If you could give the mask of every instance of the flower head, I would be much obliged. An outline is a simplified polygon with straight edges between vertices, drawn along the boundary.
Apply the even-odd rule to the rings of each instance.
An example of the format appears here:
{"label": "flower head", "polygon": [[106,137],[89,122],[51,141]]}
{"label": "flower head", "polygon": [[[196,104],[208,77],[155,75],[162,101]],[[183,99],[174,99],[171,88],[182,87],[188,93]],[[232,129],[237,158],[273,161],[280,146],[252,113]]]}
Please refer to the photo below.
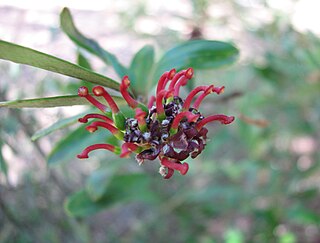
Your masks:
{"label": "flower head", "polygon": [[[198,110],[201,103],[206,96],[212,93],[221,94],[224,90],[224,86],[220,87],[216,87],[213,85],[195,87],[184,100],[179,95],[180,87],[186,85],[193,75],[193,69],[189,68],[176,73],[175,68],[165,73],[159,78],[155,96],[151,96],[147,107],[136,100],[131,96],[128,90],[130,83],[129,77],[125,75],[120,85],[120,91],[123,97],[131,108],[135,110],[135,115],[132,117],[125,117],[117,105],[107,91],[102,86],[97,86],[93,88],[93,95],[89,94],[87,87],[80,87],[78,91],[79,96],[83,97],[99,109],[106,114],[88,114],[78,121],[86,124],[91,119],[96,119],[86,128],[90,132],[95,132],[99,127],[104,128],[111,132],[115,137],[123,142],[122,146],[120,147],[109,144],[94,144],[84,149],[78,158],[88,158],[91,151],[99,149],[105,149],[117,154],[121,157],[127,157],[132,153],[136,154],[136,159],[140,166],[146,160],[154,160],[158,158],[160,162],[160,167],[159,172],[165,179],[169,179],[178,170],[183,176],[188,172],[189,166],[187,162],[181,162],[189,157],[195,158],[202,152],[206,145],[208,129],[204,127],[210,122],[218,121],[222,124],[229,124],[234,121],[234,117],[218,114],[205,117]],[[110,108],[112,116],[110,116],[108,107],[97,100],[94,96],[103,96]]]}

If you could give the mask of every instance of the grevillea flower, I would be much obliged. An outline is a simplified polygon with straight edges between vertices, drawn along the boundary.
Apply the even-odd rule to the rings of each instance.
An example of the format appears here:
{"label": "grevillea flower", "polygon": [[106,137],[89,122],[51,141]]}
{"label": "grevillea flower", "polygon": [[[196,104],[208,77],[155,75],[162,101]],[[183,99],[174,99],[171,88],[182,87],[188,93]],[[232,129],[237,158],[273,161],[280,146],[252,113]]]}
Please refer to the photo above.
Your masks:
{"label": "grevillea flower", "polygon": [[[86,148],[77,157],[81,159],[88,158],[91,151],[99,149],[103,149],[108,150],[122,157],[129,157],[133,152],[139,165],[143,164],[145,160],[154,160],[158,158],[160,162],[160,167],[159,172],[165,179],[169,179],[178,170],[183,176],[188,172],[189,166],[187,162],[181,162],[189,157],[195,158],[202,152],[206,145],[207,135],[208,130],[204,126],[210,122],[218,121],[222,124],[229,124],[234,121],[234,117],[221,114],[217,114],[205,117],[200,113],[199,108],[201,103],[206,96],[212,93],[220,94],[224,91],[224,87],[215,87],[214,85],[204,86],[199,86],[192,90],[184,100],[179,95],[180,87],[186,85],[193,75],[193,69],[190,68],[176,73],[175,69],[164,73],[159,79],[156,91],[156,95],[150,98],[147,106],[140,103],[131,96],[128,90],[130,83],[129,77],[125,75],[120,85],[120,92],[127,103],[135,112],[134,117],[126,117],[121,111],[110,95],[103,87],[99,86],[94,87],[92,96],[86,87],[80,87],[78,91],[78,95],[85,98],[105,114],[88,114],[78,121],[82,123],[86,123],[91,119],[95,119],[86,129],[90,132],[94,132],[100,128],[106,129],[124,143],[120,147],[110,144],[95,144]],[[98,101],[94,96],[103,96],[110,108]]]}

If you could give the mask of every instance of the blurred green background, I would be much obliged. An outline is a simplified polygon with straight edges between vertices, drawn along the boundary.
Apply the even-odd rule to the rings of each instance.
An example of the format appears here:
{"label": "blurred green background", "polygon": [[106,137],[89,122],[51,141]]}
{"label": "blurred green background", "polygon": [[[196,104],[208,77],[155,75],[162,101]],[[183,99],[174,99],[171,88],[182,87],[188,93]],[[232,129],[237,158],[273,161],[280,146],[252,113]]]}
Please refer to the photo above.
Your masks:
{"label": "blurred green background", "polygon": [[[4,2],[0,7],[1,38],[31,47],[76,62],[78,49],[64,36],[59,27],[59,13],[64,5],[71,7],[74,18],[81,30],[118,56],[122,62],[129,63],[133,55],[145,44],[155,45],[157,56],[183,40],[198,38],[232,41],[240,49],[240,57],[237,63],[227,68],[195,72],[195,85],[212,83],[226,86],[225,94],[218,96],[211,96],[202,107],[204,114],[221,113],[235,116],[236,120],[231,126],[211,126],[208,133],[211,138],[204,152],[195,160],[189,159],[190,169],[186,176],[175,175],[171,180],[165,181],[157,174],[158,162],[150,162],[139,168],[134,159],[120,159],[106,152],[96,153],[87,160],[79,160],[74,157],[80,152],[87,135],[82,127],[75,124],[33,142],[29,139],[38,130],[48,126],[60,119],[79,114],[84,111],[84,107],[18,110],[1,108],[0,133],[0,242],[199,242],[203,243],[220,242],[234,243],[247,242],[320,242],[320,172],[319,168],[320,158],[319,140],[320,136],[320,41],[318,37],[320,31],[314,24],[319,17],[312,11],[320,6],[314,1],[220,0],[173,0],[160,3],[155,1],[139,0],[133,1],[94,1],[73,3],[69,1],[59,1],[55,4],[36,4],[37,1]],[[0,101],[75,93],[79,85],[78,81],[36,69],[0,61]],[[107,189],[110,196],[100,205],[91,205],[84,201],[74,205],[73,216],[68,208],[64,209],[65,201],[80,194],[83,187],[90,191],[90,187]],[[91,56],[87,56],[95,70],[117,79],[112,69]],[[65,149],[59,150],[60,162],[53,166],[47,166],[47,157],[57,145]],[[110,181],[118,172],[129,174]]]}

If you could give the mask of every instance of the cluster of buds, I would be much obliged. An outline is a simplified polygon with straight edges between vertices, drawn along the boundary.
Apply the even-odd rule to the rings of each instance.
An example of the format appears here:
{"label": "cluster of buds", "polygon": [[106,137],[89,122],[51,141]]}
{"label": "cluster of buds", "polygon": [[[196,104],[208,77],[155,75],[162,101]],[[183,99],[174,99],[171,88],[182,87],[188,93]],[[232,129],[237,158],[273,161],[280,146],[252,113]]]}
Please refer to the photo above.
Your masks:
{"label": "cluster of buds", "polygon": [[[94,87],[91,95],[86,87],[80,87],[78,91],[78,95],[85,98],[105,114],[88,114],[78,121],[82,123],[87,123],[89,119],[96,119],[86,129],[90,132],[94,132],[100,127],[107,129],[118,139],[123,141],[121,147],[115,146],[111,144],[95,144],[86,148],[77,157],[81,159],[86,158],[91,151],[99,149],[105,149],[110,151],[123,157],[127,157],[132,153],[136,153],[136,159],[140,166],[146,160],[154,160],[159,157],[160,165],[159,173],[167,180],[173,175],[175,170],[179,171],[183,176],[187,173],[189,166],[187,162],[181,163],[189,157],[195,158],[202,152],[206,144],[208,130],[204,126],[210,122],[218,121],[223,124],[229,124],[234,121],[234,117],[218,114],[205,117],[198,110],[201,103],[205,97],[211,93],[221,94],[224,90],[224,87],[215,87],[214,85],[204,86],[199,86],[194,89],[183,100],[179,95],[179,91],[181,87],[186,85],[193,75],[193,69],[190,68],[179,72],[174,69],[164,73],[160,78],[158,82],[155,96],[151,96],[147,106],[132,98],[128,90],[130,83],[128,76],[123,77],[120,87],[120,92],[127,103],[135,112],[134,117],[126,117],[121,111],[110,95],[103,87],[99,86]],[[103,96],[108,104],[109,108],[97,100],[94,96]]]}

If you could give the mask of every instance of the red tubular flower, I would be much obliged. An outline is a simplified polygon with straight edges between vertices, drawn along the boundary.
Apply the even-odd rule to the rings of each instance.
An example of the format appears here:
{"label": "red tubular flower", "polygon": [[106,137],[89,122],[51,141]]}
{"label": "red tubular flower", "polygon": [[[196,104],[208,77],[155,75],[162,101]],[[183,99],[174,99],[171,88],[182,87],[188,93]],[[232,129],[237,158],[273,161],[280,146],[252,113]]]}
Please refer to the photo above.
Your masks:
{"label": "red tubular flower", "polygon": [[[179,91],[181,87],[186,85],[193,75],[193,69],[190,68],[176,73],[175,69],[166,72],[160,77],[156,91],[156,95],[151,97],[148,103],[148,109],[143,105],[132,98],[128,91],[130,83],[128,76],[123,77],[120,87],[120,92],[130,107],[134,109],[135,115],[132,117],[124,117],[119,108],[111,97],[104,88],[98,86],[93,89],[94,96],[103,96],[109,105],[112,112],[112,120],[105,115],[95,114],[88,114],[78,120],[83,123],[87,123],[89,119],[98,119],[98,121],[94,121],[87,127],[87,131],[94,132],[100,127],[106,128],[117,138],[123,142],[121,148],[108,144],[97,144],[87,147],[82,153],[78,155],[78,158],[88,158],[89,152],[98,149],[105,149],[121,155],[120,157],[127,157],[132,153],[136,153],[136,159],[140,165],[146,160],[151,160],[160,159],[160,167],[159,172],[165,180],[171,178],[176,170],[185,175],[188,171],[189,167],[188,163],[181,163],[188,158],[194,159],[205,149],[208,130],[205,126],[208,122],[218,121],[223,124],[229,124],[234,121],[234,117],[220,114],[204,117],[198,110],[201,103],[206,96],[214,92],[220,95],[224,90],[224,86],[220,87],[208,86],[200,86],[191,91],[185,99],[179,97]],[[84,97],[101,111],[106,112],[107,107],[88,94],[88,89],[85,87],[81,87],[78,92],[79,96]],[[193,100],[198,93],[200,93],[192,106]]]}
{"label": "red tubular flower", "polygon": [[189,80],[193,77],[193,74],[194,72],[192,68],[188,68],[185,72],[184,74],[178,81],[175,85],[174,88],[174,96],[179,96],[180,87],[183,86],[185,86]]}
{"label": "red tubular flower", "polygon": [[[101,86],[97,86],[93,88],[93,92],[95,95],[96,96],[103,96],[106,101],[109,105],[112,112],[113,120],[116,127],[120,129],[124,129],[125,127],[125,118],[123,114],[120,111],[117,105],[113,99],[107,91]],[[97,106],[96,104],[95,106]]]}
{"label": "red tubular flower", "polygon": [[83,150],[81,154],[77,155],[78,158],[81,159],[89,158],[88,154],[92,151],[95,150],[99,149],[103,149],[108,150],[117,154],[119,154],[120,151],[119,148],[113,145],[107,144],[96,144],[89,146]]}
{"label": "red tubular flower", "polygon": [[214,86],[215,85],[211,85],[209,86],[208,86],[204,92],[197,98],[193,105],[194,108],[197,109],[198,109],[201,103],[205,97],[213,92]]}
{"label": "red tubular flower", "polygon": [[88,88],[83,86],[78,89],[78,94],[80,97],[84,97],[91,103],[103,112],[106,112],[108,110],[107,106],[104,105],[98,101],[88,93]]}
{"label": "red tubular flower", "polygon": [[193,114],[192,112],[186,111],[180,112],[182,113],[177,114],[172,123],[170,131],[171,134],[175,134],[176,133],[180,122],[183,118],[187,118],[189,123],[194,122],[198,119],[199,115]]}
{"label": "red tubular flower", "polygon": [[87,126],[86,128],[90,133],[94,132],[99,128],[97,127],[102,127],[110,131],[114,136],[120,140],[124,139],[123,138],[123,133],[117,129],[117,128],[112,125],[108,123],[99,121],[94,121],[96,122],[92,122],[91,125]]}
{"label": "red tubular flower", "polygon": [[218,94],[218,95],[224,92],[225,87],[223,86],[221,87],[215,87],[211,90],[214,92]]}
{"label": "red tubular flower", "polygon": [[83,118],[79,118],[78,121],[82,123],[87,123],[88,121],[88,119],[95,118],[103,120],[108,123],[111,124],[113,124],[113,120],[103,115],[99,114],[89,114],[85,115]]}
{"label": "red tubular flower", "polygon": [[153,105],[156,100],[155,96],[152,95],[149,100],[148,105],[148,109],[151,109]]}
{"label": "red tubular flower", "polygon": [[173,176],[174,172],[174,169],[171,168],[167,168],[168,171],[166,175],[165,174],[163,178],[165,179],[169,179]]}
{"label": "red tubular flower", "polygon": [[197,94],[198,93],[202,91],[204,91],[205,92],[208,88],[208,86],[199,86],[197,87],[190,92],[185,101],[183,105],[183,109],[186,110],[188,110],[190,107],[192,100]]}
{"label": "red tubular flower", "polygon": [[129,76],[124,76],[120,85],[120,91],[123,97],[131,108],[136,108],[138,106],[138,102],[131,97],[128,91],[128,89],[130,85],[130,81],[128,77]]}
{"label": "red tubular flower", "polygon": [[130,154],[138,149],[140,147],[137,144],[133,143],[126,142],[122,144],[120,157],[122,158],[127,157],[129,157]]}
{"label": "red tubular flower", "polygon": [[162,119],[165,115],[164,107],[163,104],[163,100],[165,96],[166,94],[167,96],[168,91],[165,90],[161,90],[157,96],[156,99],[156,106],[157,112],[159,119]]}
{"label": "red tubular flower", "polygon": [[160,91],[164,89],[169,80],[173,79],[173,77],[174,77],[176,73],[176,69],[172,69],[172,70],[169,71],[171,72],[165,72],[160,78],[158,82],[156,93],[158,95]]}
{"label": "red tubular flower", "polygon": [[218,94],[219,96],[219,94],[224,92],[224,88],[225,88],[224,86],[220,87],[215,87],[212,85],[208,87],[205,92],[200,95],[196,100],[194,103],[193,107],[196,109],[198,109],[203,99],[208,95],[214,92]]}
{"label": "red tubular flower", "polygon": [[165,166],[166,167],[174,170],[178,170],[182,175],[185,175],[188,171],[189,167],[188,163],[181,163],[180,161],[176,160],[169,160],[168,158],[164,157],[161,160],[161,165]]}
{"label": "red tubular flower", "polygon": [[187,70],[183,70],[175,74],[171,81],[170,85],[169,86],[168,90],[172,90],[170,91],[174,92],[174,88],[176,84],[183,75],[185,75],[186,71]]}
{"label": "red tubular flower", "polygon": [[167,79],[169,72],[166,72],[162,74],[158,81],[156,93],[157,96],[158,94],[163,88],[163,84],[164,84],[166,79]]}
{"label": "red tubular flower", "polygon": [[[191,79],[193,75],[193,70],[192,68],[188,68],[190,69],[179,71],[181,72],[176,73],[172,79],[172,80],[169,86],[169,90],[174,90],[174,88],[176,84],[180,79],[180,78],[184,76],[184,79]],[[186,81],[182,82],[185,83],[185,82]]]}
{"label": "red tubular flower", "polygon": [[210,122],[216,121],[220,121],[222,125],[223,124],[229,124],[233,122],[235,118],[233,117],[235,116],[228,116],[219,114],[217,115],[213,115],[205,118],[198,123],[197,122],[196,128],[199,130],[206,124]]}
{"label": "red tubular flower", "polygon": [[107,91],[101,86],[97,86],[93,88],[93,93],[97,96],[103,96],[109,105],[112,112],[114,113],[118,113],[119,111],[119,109],[117,105],[113,99]]}

